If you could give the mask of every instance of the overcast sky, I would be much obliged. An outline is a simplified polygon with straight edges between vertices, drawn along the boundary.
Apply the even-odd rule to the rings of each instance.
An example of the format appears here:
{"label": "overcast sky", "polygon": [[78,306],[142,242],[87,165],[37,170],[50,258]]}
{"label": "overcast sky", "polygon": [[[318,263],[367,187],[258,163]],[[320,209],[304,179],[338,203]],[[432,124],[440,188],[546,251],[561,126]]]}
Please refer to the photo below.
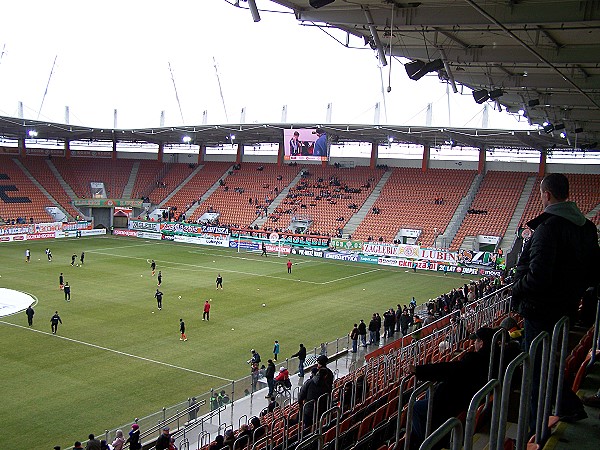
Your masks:
{"label": "overcast sky", "polygon": [[[18,101],[23,102],[25,118],[64,122],[66,105],[70,107],[70,123],[95,127],[113,127],[113,109],[118,109],[118,128],[159,127],[161,111],[165,111],[165,125],[202,124],[203,111],[207,111],[208,123],[239,123],[241,109],[246,108],[246,122],[280,122],[283,104],[288,106],[287,122],[325,123],[328,102],[332,104],[332,123],[373,123],[375,103],[381,102],[380,123],[399,125],[425,125],[427,103],[433,103],[433,126],[481,127],[483,105],[477,105],[467,89],[461,94],[446,95],[446,86],[433,75],[417,81],[409,80],[400,61],[392,60],[390,65],[380,70],[374,52],[359,39],[351,38],[351,44],[359,49],[345,48],[317,27],[299,25],[292,14],[261,12],[261,22],[253,23],[249,10],[233,7],[224,0],[105,0],[101,1],[53,0],[30,0],[25,2],[8,2],[3,5],[0,40],[0,115],[18,116]],[[523,128],[526,124],[490,108],[489,128]],[[283,9],[268,0],[256,0],[260,9]],[[392,86],[391,92],[383,97],[382,89]],[[345,41],[345,36],[339,32],[335,36]],[[181,104],[181,112],[176,98],[175,87]],[[218,78],[214,66],[213,58],[217,61]],[[218,79],[222,86],[223,100],[220,94]]]}

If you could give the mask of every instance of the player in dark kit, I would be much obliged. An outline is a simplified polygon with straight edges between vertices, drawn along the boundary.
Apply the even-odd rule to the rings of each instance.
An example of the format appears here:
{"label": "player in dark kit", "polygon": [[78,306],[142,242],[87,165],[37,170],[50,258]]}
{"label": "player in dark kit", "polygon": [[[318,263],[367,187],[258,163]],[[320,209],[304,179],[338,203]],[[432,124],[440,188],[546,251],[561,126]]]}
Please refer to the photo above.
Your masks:
{"label": "player in dark kit", "polygon": [[219,272],[219,274],[216,279],[216,288],[218,291],[219,287],[222,291],[223,287],[223,279]]}
{"label": "player in dark kit", "polygon": [[84,260],[85,256],[84,252],[81,252],[80,258],[80,262],[82,266],[84,264]]}
{"label": "player in dark kit", "polygon": [[263,242],[261,247],[262,249],[261,257],[262,256],[264,255],[266,257],[268,256],[266,250],[266,246],[264,242]]}
{"label": "player in dark kit", "polygon": [[163,293],[157,289],[155,295],[155,297],[157,300],[158,309],[161,310],[162,308],[162,303]]}
{"label": "player in dark kit", "polygon": [[64,287],[64,280],[63,273],[60,273],[59,278],[59,288],[62,290]]}
{"label": "player in dark kit", "polygon": [[159,271],[157,277],[158,282],[157,286],[160,287],[162,283],[162,273],[163,272]]}
{"label": "player in dark kit", "polygon": [[152,276],[156,275],[155,274],[156,264],[154,260],[151,260],[151,268]]}
{"label": "player in dark kit", "polygon": [[181,335],[180,340],[185,341],[187,341],[187,338],[185,332],[185,323],[180,317],[180,333]]}
{"label": "player in dark kit", "polygon": [[74,254],[72,255],[71,266],[74,266],[75,264],[75,263],[77,256],[78,255]]}
{"label": "player in dark kit", "polygon": [[58,311],[55,311],[55,313],[51,318],[51,325],[52,333],[55,334],[56,334],[58,326],[58,323],[61,323],[62,325],[62,321],[58,313]]}

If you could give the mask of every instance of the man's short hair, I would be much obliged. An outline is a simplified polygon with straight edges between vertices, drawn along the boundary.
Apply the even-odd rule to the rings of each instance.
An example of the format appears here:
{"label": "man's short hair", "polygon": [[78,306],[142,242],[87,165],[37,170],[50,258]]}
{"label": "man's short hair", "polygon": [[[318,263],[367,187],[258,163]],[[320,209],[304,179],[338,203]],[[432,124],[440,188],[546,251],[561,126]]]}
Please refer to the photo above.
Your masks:
{"label": "man's short hair", "polygon": [[569,182],[567,178],[564,174],[558,173],[553,173],[544,177],[541,183],[541,190],[546,191],[551,193],[553,197],[560,201],[565,201],[569,196]]}

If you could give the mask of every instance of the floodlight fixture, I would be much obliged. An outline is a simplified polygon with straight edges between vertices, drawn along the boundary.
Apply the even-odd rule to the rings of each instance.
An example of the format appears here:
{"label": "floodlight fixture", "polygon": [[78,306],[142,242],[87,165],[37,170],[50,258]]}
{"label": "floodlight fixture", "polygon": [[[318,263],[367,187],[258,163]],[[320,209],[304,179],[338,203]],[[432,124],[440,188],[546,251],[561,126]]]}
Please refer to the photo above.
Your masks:
{"label": "floodlight fixture", "polygon": [[490,98],[489,95],[488,91],[485,89],[480,89],[482,90],[473,91],[472,95],[477,104],[481,104],[485,102]]}
{"label": "floodlight fixture", "polygon": [[489,96],[491,100],[495,100],[503,95],[505,93],[500,89],[496,89],[489,91]]}
{"label": "floodlight fixture", "polygon": [[34,138],[38,136],[38,132],[36,130],[32,129],[28,131],[28,135],[30,138]]}
{"label": "floodlight fixture", "polygon": [[190,136],[186,135],[184,137],[183,135],[182,142],[188,144],[191,142],[192,138]]}
{"label": "floodlight fixture", "polygon": [[309,0],[309,2],[310,6],[316,9],[317,9],[330,4],[334,2],[336,0]]}
{"label": "floodlight fixture", "polygon": [[418,80],[428,73],[438,71],[444,68],[444,63],[441,59],[437,59],[428,62],[424,62],[420,60],[416,60],[412,62],[405,65],[405,69],[409,78],[413,80]]}
{"label": "floodlight fixture", "polygon": [[560,134],[560,137],[564,139],[567,137],[567,133],[564,131],[563,130]]}
{"label": "floodlight fixture", "polygon": [[232,141],[236,139],[236,135],[234,134],[230,134],[229,137],[230,140]]}

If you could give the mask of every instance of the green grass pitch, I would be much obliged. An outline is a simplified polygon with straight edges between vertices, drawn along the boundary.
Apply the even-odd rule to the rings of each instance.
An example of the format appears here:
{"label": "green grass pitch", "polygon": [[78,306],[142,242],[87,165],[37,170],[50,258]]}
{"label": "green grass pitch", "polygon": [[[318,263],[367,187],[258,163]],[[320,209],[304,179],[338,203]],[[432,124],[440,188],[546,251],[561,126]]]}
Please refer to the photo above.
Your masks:
{"label": "green grass pitch", "polygon": [[[110,236],[104,237],[0,244],[0,286],[26,292],[37,298],[33,328],[28,327],[24,312],[0,318],[0,391],[2,400],[0,448],[50,448],[54,445],[71,446],[76,439],[84,440],[89,433],[117,427],[201,393],[249,374],[250,348],[257,349],[265,361],[270,357],[275,338],[281,345],[280,361],[296,352],[301,341],[308,349],[347,334],[361,317],[368,323],[371,313],[407,303],[414,294],[419,303],[464,283],[458,276],[413,271],[371,265],[293,256],[293,274],[287,274],[287,258],[218,248]],[[158,312],[154,294],[158,285],[150,270],[149,259],[154,259],[162,273],[163,310]],[[71,303],[67,303],[57,283],[60,271],[72,287]],[[57,309],[63,321],[54,337],[50,331],[50,317]],[[83,267],[70,267],[71,255],[85,250],[86,258]],[[203,302],[212,298],[211,321],[202,322]],[[179,341],[179,318],[186,322],[188,342]],[[215,278],[220,271],[224,280],[224,290],[215,291]],[[43,249],[51,248],[54,260],[48,263]],[[31,263],[25,263],[25,248],[31,248]]]}

